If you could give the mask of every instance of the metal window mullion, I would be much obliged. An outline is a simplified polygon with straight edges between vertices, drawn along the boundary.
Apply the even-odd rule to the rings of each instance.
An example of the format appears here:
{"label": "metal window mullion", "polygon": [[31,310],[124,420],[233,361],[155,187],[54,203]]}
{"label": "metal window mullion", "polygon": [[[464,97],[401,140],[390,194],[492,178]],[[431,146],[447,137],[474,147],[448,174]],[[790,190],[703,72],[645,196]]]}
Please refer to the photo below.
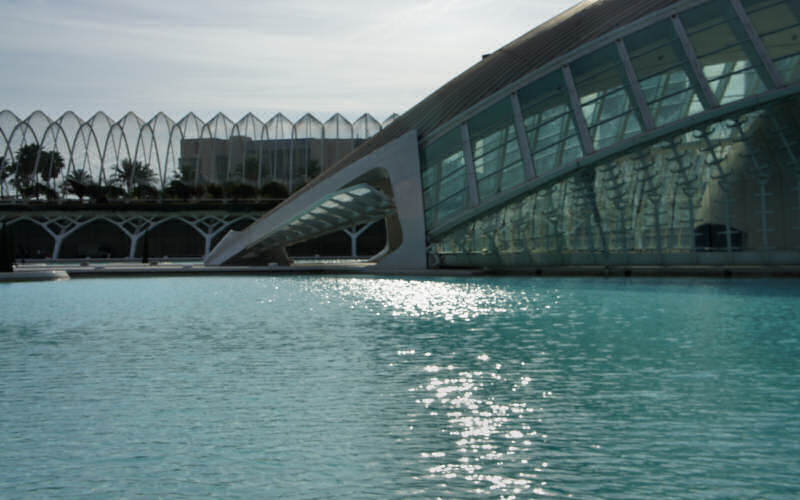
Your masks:
{"label": "metal window mullion", "polygon": [[477,185],[477,180],[474,163],[468,126],[466,122],[460,126],[463,152],[465,161],[465,166],[467,185],[467,190],[469,197],[469,204],[471,207],[475,207],[479,206],[480,202]]}
{"label": "metal window mullion", "polygon": [[561,125],[561,131],[560,136],[561,138],[556,155],[556,163],[555,161],[556,168],[563,165],[563,159],[564,153],[568,139],[568,135],[569,127],[570,123],[568,119],[564,119]]}
{"label": "metal window mullion", "polygon": [[697,88],[699,98],[705,109],[710,109],[718,107],[719,103],[717,98],[713,92],[708,81],[703,73],[702,68],[686,31],[679,17],[676,15],[672,17],[673,27],[678,37],[691,70],[691,75],[695,78],[690,78],[699,89]]}
{"label": "metal window mullion", "polygon": [[522,157],[525,175],[526,180],[536,177],[535,166],[534,166],[526,132],[525,132],[520,103],[516,92],[511,94],[511,100],[514,120],[514,124],[516,132],[519,150]]}
{"label": "metal window mullion", "polygon": [[589,123],[591,123],[591,128],[596,129],[603,114],[607,99],[607,97],[616,91],[610,91],[607,89],[597,93],[601,95],[592,102],[587,104],[593,104],[593,107],[591,119],[587,123],[587,127],[589,127]]}
{"label": "metal window mullion", "polygon": [[437,206],[440,200],[441,186],[443,163],[444,160],[437,164],[434,168],[436,169],[433,183],[430,188],[433,190],[432,200],[434,201],[434,207]]}
{"label": "metal window mullion", "polygon": [[739,0],[729,0],[739,20],[742,24],[748,37],[761,61],[764,68],[771,81],[768,87],[773,88],[782,87],[786,84],[778,71],[769,55],[763,42],[750,21],[743,6]]}
{"label": "metal window mullion", "polygon": [[617,137],[617,141],[621,141],[625,138],[628,124],[632,116],[636,119],[632,112],[629,111],[623,115],[621,115],[623,118],[622,126],[618,128]]}
{"label": "metal window mullion", "polygon": [[504,126],[502,134],[503,138],[503,144],[502,149],[500,153],[500,159],[498,173],[500,174],[499,178],[496,192],[500,192],[501,188],[503,174],[506,164],[506,158],[508,146],[508,126]]}
{"label": "metal window mullion", "polygon": [[651,112],[651,116],[660,116],[663,105],[663,101],[673,96],[686,91],[686,89],[681,89],[680,91],[670,95],[666,95],[667,89],[672,73],[662,73],[663,81],[659,86],[659,94],[657,100],[654,101],[653,104],[657,111]]}
{"label": "metal window mullion", "polygon": [[[535,125],[534,134],[532,157],[538,150],[534,148],[539,148],[540,136],[540,132],[542,127],[541,123],[542,119],[542,114],[540,111],[537,115],[537,121],[540,124]],[[527,132],[526,137],[527,139]]]}
{"label": "metal window mullion", "polygon": [[562,67],[562,74],[568,92],[569,102],[575,122],[579,132],[579,136],[584,156],[590,156],[594,151],[593,143],[591,138],[585,118],[583,115],[576,87],[569,66],[566,65]]}
{"label": "metal window mullion", "polygon": [[628,85],[632,92],[636,106],[642,119],[645,130],[651,130],[655,127],[653,118],[648,106],[643,92],[639,84],[638,79],[632,64],[626,47],[621,38],[616,41],[617,51],[627,79]]}
{"label": "metal window mullion", "polygon": [[[670,77],[664,82],[666,82],[662,90],[662,94],[652,104],[661,103],[667,100],[681,94],[694,90],[693,86],[688,88],[685,87],[673,92],[667,93],[667,86],[669,86],[670,81],[669,79],[675,74],[673,73],[667,76]],[[689,81],[689,82],[691,86],[691,81]]]}

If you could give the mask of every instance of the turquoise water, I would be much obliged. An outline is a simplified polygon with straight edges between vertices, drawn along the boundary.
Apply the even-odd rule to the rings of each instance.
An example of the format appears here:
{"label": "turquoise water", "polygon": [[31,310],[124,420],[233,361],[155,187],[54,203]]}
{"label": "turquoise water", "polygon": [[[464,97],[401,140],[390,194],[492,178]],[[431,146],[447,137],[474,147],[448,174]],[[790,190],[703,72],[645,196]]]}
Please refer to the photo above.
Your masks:
{"label": "turquoise water", "polygon": [[800,494],[800,282],[793,280],[662,280],[511,278],[425,279],[304,276],[112,279],[0,285],[0,496],[7,498],[141,497],[298,498],[444,498],[554,496],[580,498],[792,498]]}

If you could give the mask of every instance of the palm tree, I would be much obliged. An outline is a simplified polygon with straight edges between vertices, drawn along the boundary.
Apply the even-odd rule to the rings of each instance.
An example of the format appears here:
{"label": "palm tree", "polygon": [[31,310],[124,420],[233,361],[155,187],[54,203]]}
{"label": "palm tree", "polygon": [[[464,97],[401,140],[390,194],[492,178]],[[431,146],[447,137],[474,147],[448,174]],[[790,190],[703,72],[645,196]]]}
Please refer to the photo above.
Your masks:
{"label": "palm tree", "polygon": [[148,164],[144,164],[139,161],[133,161],[129,159],[125,159],[114,167],[111,179],[111,183],[124,189],[128,195],[132,194],[136,187],[147,186],[151,186],[156,178],[156,174]]}
{"label": "palm tree", "polygon": [[92,177],[86,169],[80,168],[82,169],[76,169],[69,173],[66,179],[66,188],[67,192],[74,194],[79,197],[81,202],[83,197],[88,195],[89,186],[92,184]]}
{"label": "palm tree", "polygon": [[[47,151],[34,143],[21,146],[16,155],[16,162],[6,167],[13,171],[13,177],[11,181],[18,191],[35,195],[37,199],[41,193],[56,193],[48,184],[57,177],[65,165],[62,155],[56,150]],[[39,185],[38,177],[45,183]]]}

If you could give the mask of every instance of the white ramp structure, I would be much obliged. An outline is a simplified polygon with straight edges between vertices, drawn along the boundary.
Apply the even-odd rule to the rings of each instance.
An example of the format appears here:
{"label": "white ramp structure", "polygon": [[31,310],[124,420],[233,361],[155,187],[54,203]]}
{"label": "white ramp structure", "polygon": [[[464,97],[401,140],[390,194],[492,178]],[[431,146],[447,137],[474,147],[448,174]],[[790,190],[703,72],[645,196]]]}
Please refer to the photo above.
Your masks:
{"label": "white ramp structure", "polygon": [[366,224],[385,218],[387,227],[387,246],[375,259],[381,268],[401,270],[417,270],[426,268],[424,217],[416,131],[412,130],[355,162],[347,168],[323,175],[275,209],[242,231],[230,231],[204,260],[207,265],[219,265],[238,262],[266,264],[265,258],[280,262],[279,253],[287,246],[360,224]]}

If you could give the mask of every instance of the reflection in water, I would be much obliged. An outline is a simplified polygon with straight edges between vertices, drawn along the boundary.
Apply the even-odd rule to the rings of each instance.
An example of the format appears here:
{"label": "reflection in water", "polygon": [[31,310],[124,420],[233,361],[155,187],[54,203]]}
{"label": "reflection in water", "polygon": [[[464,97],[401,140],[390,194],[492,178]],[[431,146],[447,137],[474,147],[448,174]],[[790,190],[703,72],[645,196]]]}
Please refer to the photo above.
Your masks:
{"label": "reflection in water", "polygon": [[[749,286],[725,288],[714,282],[643,282],[572,280],[463,280],[339,279],[329,289],[357,308],[394,318],[393,334],[408,343],[389,364],[409,370],[409,391],[419,409],[408,414],[408,421],[423,449],[418,455],[425,467],[419,478],[429,496],[497,495],[506,498],[537,496],[635,496],[638,486],[650,488],[651,494],[685,495],[680,482],[717,469],[711,462],[746,470],[746,464],[730,464],[735,444],[710,449],[696,440],[710,432],[723,436],[754,422],[726,422],[725,414],[738,412],[735,401],[718,400],[722,394],[759,383],[743,377],[742,367],[754,361],[742,349],[740,333],[753,334],[744,324],[731,324],[727,318],[754,293]],[[799,316],[784,299],[794,300],[798,292],[789,284],[787,295],[760,297],[773,308]],[[731,388],[722,392],[714,385],[727,375]],[[740,481],[729,482],[736,491],[749,481],[745,472]],[[775,355],[766,344],[761,354]],[[704,380],[709,374],[714,382],[709,386]]]}
{"label": "reflection in water", "polygon": [[[6,440],[0,450],[0,489],[10,497],[77,496],[344,498],[529,498],[535,496],[590,498],[675,498],[710,494],[721,497],[795,497],[800,488],[800,365],[800,287],[795,281],[609,280],[525,278],[416,279],[313,276],[304,277],[96,280],[5,287],[0,332],[0,427]],[[35,316],[27,313],[30,304],[41,304]]]}

